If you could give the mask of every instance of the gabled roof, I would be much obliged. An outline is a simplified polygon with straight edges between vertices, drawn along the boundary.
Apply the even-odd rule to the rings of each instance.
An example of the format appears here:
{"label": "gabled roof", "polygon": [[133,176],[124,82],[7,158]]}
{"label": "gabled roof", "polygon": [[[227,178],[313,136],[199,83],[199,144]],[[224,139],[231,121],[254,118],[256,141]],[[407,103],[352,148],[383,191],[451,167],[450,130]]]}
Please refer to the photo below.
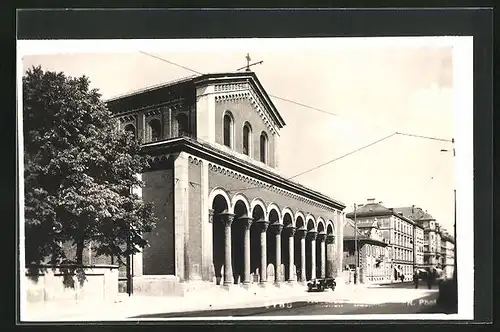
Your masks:
{"label": "gabled roof", "polygon": [[[379,203],[368,203],[361,206],[357,207],[356,211],[356,215],[357,217],[380,216],[393,215],[393,211],[390,209],[385,207]],[[351,212],[347,214],[346,213],[346,217],[350,219],[354,219],[354,212]]]}
{"label": "gabled roof", "polygon": [[279,112],[254,72],[248,71],[244,71],[240,72],[217,73],[198,75],[194,75],[155,85],[136,90],[117,96],[105,100],[106,104],[111,105],[123,100],[133,98],[140,95],[149,94],[159,90],[164,90],[168,91],[182,85],[190,85],[195,87],[207,84],[212,84],[235,81],[245,81],[249,83],[258,96],[260,100],[264,105],[278,128],[283,128],[286,124]]}
{"label": "gabled roof", "polygon": [[435,220],[435,218],[430,214],[418,207],[410,206],[412,207],[404,207],[394,208],[394,211],[398,213],[402,213],[405,217],[411,219],[415,221],[424,220]]}

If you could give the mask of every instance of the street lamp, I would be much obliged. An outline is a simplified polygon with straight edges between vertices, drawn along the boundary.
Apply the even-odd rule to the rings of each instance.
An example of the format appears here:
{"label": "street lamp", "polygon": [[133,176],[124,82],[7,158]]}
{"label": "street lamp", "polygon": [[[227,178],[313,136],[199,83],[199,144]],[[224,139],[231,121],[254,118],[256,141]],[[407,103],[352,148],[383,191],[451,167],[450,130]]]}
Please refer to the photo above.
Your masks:
{"label": "street lamp", "polygon": [[[456,188],[454,188],[454,259],[453,281],[455,284],[458,293],[457,274],[457,244],[456,221],[457,217],[456,204]],[[452,153],[453,151],[453,157],[454,159],[456,155],[455,151],[455,147],[454,143],[455,143],[454,139],[452,139],[452,144],[453,148]],[[449,152],[449,150],[445,149],[441,149],[441,152]]]}
{"label": "street lamp", "polygon": [[[453,215],[454,219],[453,224],[453,239],[455,243],[453,245],[453,280],[457,285],[457,189],[453,189]],[[451,138],[451,142],[453,145],[453,157],[454,159],[456,155],[455,152],[455,139]],[[449,152],[449,150],[445,149],[441,149],[441,152]]]}
{"label": "street lamp", "polygon": [[354,205],[354,214],[355,234],[355,243],[354,241],[355,249],[355,263],[354,280],[354,284],[357,284],[358,282],[358,265],[359,259],[358,254],[358,250],[357,225],[357,218],[356,213],[357,207],[355,203]]}

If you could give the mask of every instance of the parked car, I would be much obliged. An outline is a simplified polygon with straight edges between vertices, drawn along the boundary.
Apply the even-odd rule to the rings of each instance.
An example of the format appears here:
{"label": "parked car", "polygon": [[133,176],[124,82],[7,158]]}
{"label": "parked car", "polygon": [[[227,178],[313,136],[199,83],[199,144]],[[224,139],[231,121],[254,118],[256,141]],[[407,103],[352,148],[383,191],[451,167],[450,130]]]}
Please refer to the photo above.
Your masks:
{"label": "parked car", "polygon": [[313,292],[318,291],[316,292],[321,292],[329,288],[335,291],[336,283],[334,278],[321,278],[319,279],[315,279],[308,282],[307,287],[308,285],[308,290],[309,292]]}

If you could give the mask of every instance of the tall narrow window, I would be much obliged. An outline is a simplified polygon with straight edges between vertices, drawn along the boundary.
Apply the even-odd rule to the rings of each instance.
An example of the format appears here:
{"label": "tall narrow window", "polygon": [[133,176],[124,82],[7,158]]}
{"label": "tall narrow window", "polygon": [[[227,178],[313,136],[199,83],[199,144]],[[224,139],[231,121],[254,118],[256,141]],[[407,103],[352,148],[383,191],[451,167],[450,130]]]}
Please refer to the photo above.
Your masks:
{"label": "tall narrow window", "polygon": [[132,135],[135,139],[135,129],[134,125],[130,124],[129,124],[125,126],[124,131],[130,135]]}
{"label": "tall narrow window", "polygon": [[182,113],[176,116],[176,118],[178,129],[178,135],[181,136],[186,135],[189,133],[188,126],[188,118],[186,114]]}
{"label": "tall narrow window", "polygon": [[243,128],[243,153],[249,156],[250,156],[251,142],[251,129],[249,123],[245,123],[244,127]]}
{"label": "tall narrow window", "polygon": [[152,142],[157,141],[161,139],[161,122],[157,119],[153,119],[148,123],[150,134],[150,141]]}
{"label": "tall narrow window", "polygon": [[267,136],[265,132],[262,132],[260,136],[260,161],[267,164],[268,142]]}
{"label": "tall narrow window", "polygon": [[233,123],[233,119],[229,112],[224,115],[223,124],[223,144],[228,147],[232,147],[232,141]]}

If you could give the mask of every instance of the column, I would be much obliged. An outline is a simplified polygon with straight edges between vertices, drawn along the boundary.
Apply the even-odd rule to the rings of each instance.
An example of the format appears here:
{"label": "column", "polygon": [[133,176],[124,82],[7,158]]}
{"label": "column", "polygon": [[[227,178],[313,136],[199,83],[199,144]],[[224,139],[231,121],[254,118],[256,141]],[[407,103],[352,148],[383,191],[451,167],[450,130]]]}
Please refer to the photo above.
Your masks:
{"label": "column", "polygon": [[311,280],[317,279],[316,278],[316,240],[317,232],[313,230],[307,232],[310,239],[311,249]]}
{"label": "column", "polygon": [[207,227],[206,229],[208,234],[210,234],[210,238],[207,241],[211,244],[209,253],[210,260],[209,262],[207,261],[206,279],[209,281],[214,281],[215,279],[215,271],[213,261],[212,251],[212,247],[214,244],[212,239],[213,227],[211,224],[213,224],[214,220],[214,210],[209,208],[208,221],[211,227]]}
{"label": "column", "polygon": [[274,229],[272,229],[275,235],[276,247],[275,245],[276,251],[276,255],[275,274],[275,284],[279,284],[282,280],[281,271],[281,234],[283,227],[283,225],[276,222],[272,224],[273,228]]}
{"label": "column", "polygon": [[325,245],[326,233],[321,231],[318,235],[318,239],[320,242],[320,278],[325,278],[326,267],[325,263],[326,263],[326,257]]}
{"label": "column", "polygon": [[300,259],[300,277],[299,277],[301,282],[305,282],[306,280],[306,242],[305,238],[306,238],[307,231],[305,228],[301,228],[297,230],[300,240],[300,254],[301,252]]}
{"label": "column", "polygon": [[258,226],[259,224],[260,232],[261,255],[260,277],[260,284],[265,285],[267,281],[267,262],[266,237],[266,233],[269,223],[268,221],[264,220],[261,220],[257,221]]}
{"label": "column", "polygon": [[289,277],[288,281],[291,282],[295,281],[295,277],[293,273],[294,261],[294,241],[295,227],[290,225],[285,228],[286,234],[288,235],[288,239],[289,249],[288,247],[289,255],[289,262],[288,266],[289,270],[289,274],[288,272]]}
{"label": "column", "polygon": [[335,277],[334,276],[334,242],[335,236],[332,234],[328,234],[326,238],[326,252],[327,250],[326,259],[326,277],[331,278]]}
{"label": "column", "polygon": [[251,271],[250,264],[251,264],[250,257],[250,228],[252,224],[253,220],[251,217],[245,216],[238,219],[243,223],[244,231],[244,272],[243,285],[247,285],[251,283],[250,278],[250,269]]}
{"label": "column", "polygon": [[233,221],[234,215],[230,213],[222,213],[219,215],[224,226],[225,236],[225,252],[224,275],[224,283],[223,281],[224,286],[228,286],[234,283],[233,276],[232,266],[231,235],[231,226]]}

